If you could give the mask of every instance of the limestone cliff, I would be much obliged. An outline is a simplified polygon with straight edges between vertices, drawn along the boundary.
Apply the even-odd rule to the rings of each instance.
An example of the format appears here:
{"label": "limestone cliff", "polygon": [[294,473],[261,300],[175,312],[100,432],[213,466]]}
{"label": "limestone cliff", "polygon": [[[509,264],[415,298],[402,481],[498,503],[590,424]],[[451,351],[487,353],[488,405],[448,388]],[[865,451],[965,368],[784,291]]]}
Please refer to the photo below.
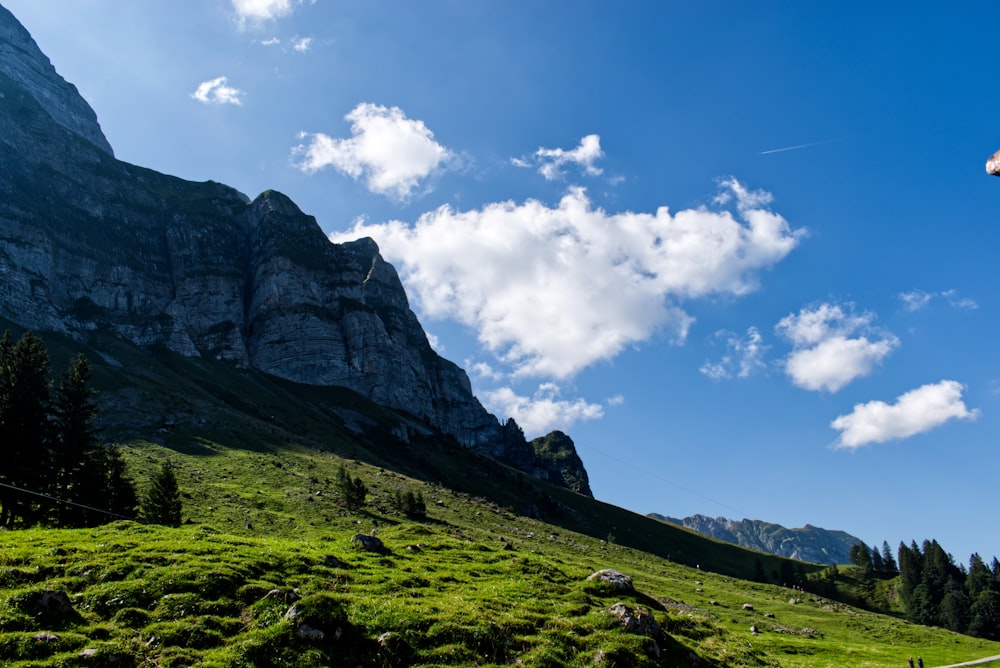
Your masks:
{"label": "limestone cliff", "polygon": [[221,359],[299,383],[350,388],[380,404],[409,413],[462,443],[528,472],[535,472],[535,453],[519,431],[500,424],[476,399],[465,371],[432,351],[393,267],[384,261],[371,238],[340,245],[330,243],[316,222],[282,194],[269,190],[251,201],[232,188],[213,182],[193,183],[116,160],[91,108],[59,75],[12,15],[0,6],[0,282],[0,315],[29,328],[60,332],[83,340],[91,331],[109,332],[141,346],[163,346],[187,356]]}

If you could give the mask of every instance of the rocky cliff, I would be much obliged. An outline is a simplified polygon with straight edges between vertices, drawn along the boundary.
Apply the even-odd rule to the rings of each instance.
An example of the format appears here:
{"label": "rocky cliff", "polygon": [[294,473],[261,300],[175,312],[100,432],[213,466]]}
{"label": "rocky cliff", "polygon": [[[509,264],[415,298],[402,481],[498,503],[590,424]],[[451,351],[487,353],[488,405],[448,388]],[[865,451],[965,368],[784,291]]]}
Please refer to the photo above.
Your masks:
{"label": "rocky cliff", "polygon": [[843,531],[822,529],[808,524],[804,527],[790,529],[780,525],[757,520],[733,520],[722,517],[713,518],[702,515],[695,515],[681,519],[650,513],[649,517],[688,528],[713,538],[752,549],[798,560],[823,564],[849,564],[850,548],[864,541]]}
{"label": "rocky cliff", "polygon": [[299,383],[350,388],[378,403],[411,414],[466,445],[531,473],[537,468],[535,452],[516,426],[503,425],[474,398],[466,372],[432,351],[393,267],[384,261],[371,238],[340,245],[330,243],[316,222],[282,194],[268,190],[252,201],[232,188],[213,182],[193,183],[116,160],[93,111],[73,86],[62,79],[16,19],[0,6],[0,281],[0,315],[29,328],[59,332],[80,339],[99,329],[144,347],[163,346],[187,356],[221,359]]}

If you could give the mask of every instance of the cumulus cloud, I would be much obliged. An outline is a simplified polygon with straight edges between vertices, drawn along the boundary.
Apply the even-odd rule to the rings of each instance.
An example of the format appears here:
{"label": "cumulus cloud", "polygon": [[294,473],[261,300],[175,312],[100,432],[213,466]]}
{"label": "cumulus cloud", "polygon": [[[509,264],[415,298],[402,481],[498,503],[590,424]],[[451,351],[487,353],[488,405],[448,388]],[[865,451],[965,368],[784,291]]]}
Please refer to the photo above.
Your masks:
{"label": "cumulus cloud", "polygon": [[790,314],[778,323],[776,330],[792,342],[794,349],[785,362],[785,371],[795,385],[807,389],[835,392],[857,378],[870,374],[900,343],[892,334],[879,332],[871,325],[875,317],[872,313],[855,314],[839,305],[825,303],[813,308],[804,308],[797,314]]}
{"label": "cumulus cloud", "polygon": [[757,327],[749,327],[746,335],[741,337],[731,332],[721,331],[716,333],[716,338],[725,338],[727,351],[718,362],[705,362],[699,371],[713,380],[737,378],[748,378],[756,372],[767,368],[764,358],[770,347],[763,343],[763,339]]}
{"label": "cumulus cloud", "polygon": [[561,390],[555,383],[542,383],[532,397],[518,396],[513,389],[506,387],[483,393],[484,404],[495,414],[513,417],[529,438],[546,433],[556,428],[565,429],[580,421],[598,419],[604,415],[602,405],[589,403],[583,399],[565,400],[560,398]]}
{"label": "cumulus cloud", "polygon": [[915,290],[901,293],[898,296],[903,303],[904,310],[911,312],[919,311],[929,305],[932,300],[937,299],[943,299],[947,301],[949,305],[955,308],[972,310],[978,308],[978,303],[969,298],[960,297],[954,289],[937,292],[927,292],[919,290]]}
{"label": "cumulus cloud", "polygon": [[313,39],[312,37],[301,37],[303,38],[298,38],[293,41],[293,48],[295,51],[304,53],[310,50]]}
{"label": "cumulus cloud", "polygon": [[852,413],[837,417],[830,426],[841,433],[836,444],[838,448],[855,449],[863,445],[903,439],[933,429],[952,419],[975,420],[979,415],[979,409],[968,409],[962,399],[963,385],[953,380],[943,380],[935,384],[928,384],[905,393],[897,398],[894,404],[876,401],[855,405]]}
{"label": "cumulus cloud", "polygon": [[693,319],[678,305],[685,300],[714,294],[743,295],[757,288],[759,272],[783,259],[797,244],[802,232],[792,230],[785,219],[771,211],[746,205],[763,199],[733,181],[722,185],[735,191],[736,210],[686,209],[673,213],[663,206],[654,213],[611,213],[593,207],[583,188],[572,188],[554,208],[537,201],[492,203],[473,211],[459,212],[445,206],[423,215],[412,225],[397,220],[375,225],[358,220],[351,230],[330,236],[335,243],[369,235],[377,241],[384,255],[401,269],[401,276],[426,316],[455,319],[477,330],[479,341],[513,367],[515,374],[565,378],[600,360],[612,358],[625,347],[649,339],[654,333],[665,330],[682,342]]}
{"label": "cumulus cloud", "polygon": [[227,77],[221,75],[220,77],[200,83],[195,92],[191,94],[192,98],[206,104],[230,104],[238,106],[242,104],[243,91],[229,85]]}
{"label": "cumulus cloud", "polygon": [[232,7],[241,24],[252,23],[261,23],[290,15],[296,5],[301,4],[303,0],[231,0]]}
{"label": "cumulus cloud", "polygon": [[591,134],[583,137],[577,147],[571,150],[540,148],[535,152],[534,157],[538,167],[538,171],[548,180],[560,179],[563,175],[563,167],[568,164],[575,164],[586,174],[594,176],[602,174],[602,170],[594,164],[605,155],[600,146],[600,137],[596,134]]}
{"label": "cumulus cloud", "polygon": [[423,179],[442,168],[456,156],[436,141],[433,134],[422,121],[407,118],[403,111],[397,107],[388,107],[362,102],[344,117],[351,122],[352,138],[337,139],[321,133],[314,134],[302,133],[300,137],[309,141],[294,148],[293,153],[297,166],[303,171],[312,173],[329,165],[355,179],[363,178],[369,191],[399,200],[407,200]]}

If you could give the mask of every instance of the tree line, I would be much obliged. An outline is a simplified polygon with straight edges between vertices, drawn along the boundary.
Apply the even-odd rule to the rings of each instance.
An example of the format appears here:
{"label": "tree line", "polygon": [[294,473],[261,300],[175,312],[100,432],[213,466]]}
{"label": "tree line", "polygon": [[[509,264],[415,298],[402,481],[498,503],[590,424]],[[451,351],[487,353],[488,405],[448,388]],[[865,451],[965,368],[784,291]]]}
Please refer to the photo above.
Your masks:
{"label": "tree line", "polygon": [[1000,562],[994,557],[989,566],[978,554],[971,555],[968,568],[963,565],[956,565],[952,556],[945,551],[936,540],[924,540],[920,546],[913,540],[909,546],[901,542],[897,551],[897,560],[893,560],[888,544],[884,542],[882,551],[860,544],[853,547],[850,556],[868,593],[873,593],[877,580],[890,580],[892,591],[902,607],[908,620],[919,624],[942,627],[961,633],[992,640],[1000,640]]}
{"label": "tree line", "polygon": [[152,522],[176,526],[180,524],[180,494],[172,470],[165,464],[154,477],[147,493],[140,500],[119,449],[101,441],[96,423],[98,412],[96,393],[89,385],[92,369],[84,354],[76,355],[54,384],[51,380],[51,361],[43,341],[31,331],[26,332],[14,343],[8,330],[0,339],[0,528],[11,529],[34,526],[87,527],[118,519],[139,517]]}

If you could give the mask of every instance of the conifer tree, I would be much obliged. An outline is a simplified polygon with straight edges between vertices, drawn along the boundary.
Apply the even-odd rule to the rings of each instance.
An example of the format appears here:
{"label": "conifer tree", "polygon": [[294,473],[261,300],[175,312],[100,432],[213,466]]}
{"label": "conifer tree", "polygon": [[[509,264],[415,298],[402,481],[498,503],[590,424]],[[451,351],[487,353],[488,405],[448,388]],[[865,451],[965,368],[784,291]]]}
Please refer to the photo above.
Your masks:
{"label": "conifer tree", "polygon": [[888,543],[884,539],[882,547],[882,560],[885,573],[890,576],[893,577],[899,574],[899,570]]}
{"label": "conifer tree", "polygon": [[177,527],[181,524],[181,518],[182,504],[178,484],[172,466],[167,462],[163,462],[159,470],[154,476],[148,489],[141,502],[140,513],[142,520],[148,523]]}
{"label": "conifer tree", "polygon": [[[57,495],[64,500],[93,507],[102,507],[107,492],[105,463],[94,423],[98,408],[93,399],[94,392],[87,386],[91,371],[90,362],[81,354],[72,360],[69,368],[57,384],[54,402],[54,446]],[[78,506],[62,505],[57,514],[61,526],[92,526],[103,522],[107,517]]]}
{"label": "conifer tree", "polygon": [[134,483],[127,473],[125,463],[118,448],[112,445],[104,447],[105,477],[107,488],[106,509],[117,515],[131,518],[135,516],[138,499]]}
{"label": "conifer tree", "polygon": [[[52,473],[50,426],[50,360],[42,340],[30,331],[24,333],[16,343],[11,346],[9,334],[5,334],[0,343],[0,481],[10,486],[38,493],[49,492]],[[0,527],[13,528],[18,522],[30,526],[42,518],[42,507],[28,495],[6,487],[0,489]]]}

